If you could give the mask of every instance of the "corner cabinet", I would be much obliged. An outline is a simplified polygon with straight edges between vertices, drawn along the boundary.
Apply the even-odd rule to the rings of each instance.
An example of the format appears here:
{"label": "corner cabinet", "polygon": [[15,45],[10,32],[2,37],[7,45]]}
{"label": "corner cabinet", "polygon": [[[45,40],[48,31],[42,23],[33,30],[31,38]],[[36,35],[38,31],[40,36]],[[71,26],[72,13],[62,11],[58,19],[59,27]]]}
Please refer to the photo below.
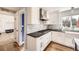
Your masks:
{"label": "corner cabinet", "polygon": [[47,34],[40,36],[42,37],[35,38],[31,36],[27,35],[27,39],[26,43],[27,47],[26,45],[26,50],[31,51],[43,51],[51,41],[51,32],[50,32],[46,33]]}

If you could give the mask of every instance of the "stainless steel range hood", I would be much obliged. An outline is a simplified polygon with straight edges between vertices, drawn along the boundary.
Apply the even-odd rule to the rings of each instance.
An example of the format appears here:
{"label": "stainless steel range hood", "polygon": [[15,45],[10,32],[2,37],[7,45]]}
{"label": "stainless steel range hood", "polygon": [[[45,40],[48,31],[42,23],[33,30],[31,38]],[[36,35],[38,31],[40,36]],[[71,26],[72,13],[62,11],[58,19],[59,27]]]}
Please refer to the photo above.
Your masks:
{"label": "stainless steel range hood", "polygon": [[47,21],[47,11],[42,8],[40,8],[40,20],[43,21]]}

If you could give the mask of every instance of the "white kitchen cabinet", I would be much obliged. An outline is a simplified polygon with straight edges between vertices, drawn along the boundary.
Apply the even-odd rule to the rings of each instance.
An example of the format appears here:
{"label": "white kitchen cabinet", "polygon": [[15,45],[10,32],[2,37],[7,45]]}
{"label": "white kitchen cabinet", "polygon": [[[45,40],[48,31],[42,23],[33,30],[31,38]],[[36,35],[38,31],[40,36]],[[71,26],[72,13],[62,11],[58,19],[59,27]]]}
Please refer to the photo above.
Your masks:
{"label": "white kitchen cabinet", "polygon": [[[55,20],[58,19],[58,17],[55,17],[56,19],[50,19],[50,17],[51,17],[49,12],[47,11],[46,10],[47,14],[47,19],[46,17],[47,21],[44,21],[40,20],[40,8],[38,7],[27,7],[26,9],[27,17],[26,15],[27,19],[27,24],[51,24],[52,23],[51,20]],[[57,15],[56,14],[56,16],[57,16]]]}
{"label": "white kitchen cabinet", "polygon": [[54,31],[52,31],[52,41],[59,43],[61,43],[61,45],[64,41],[64,35],[63,34],[65,33]]}
{"label": "white kitchen cabinet", "polygon": [[26,9],[27,17],[26,15],[27,19],[27,24],[40,24],[39,12],[39,8],[37,7],[27,7]]}
{"label": "white kitchen cabinet", "polygon": [[[65,35],[66,41],[68,38],[68,42],[66,42],[67,44],[68,45],[74,48],[75,43],[74,39],[75,41],[75,38],[79,39],[79,33],[77,32],[70,32],[66,31]],[[72,40],[69,40],[70,39]]]}
{"label": "white kitchen cabinet", "polygon": [[64,33],[65,43],[63,43],[67,46],[74,48],[74,37],[77,37],[75,35],[67,33]]}
{"label": "white kitchen cabinet", "polygon": [[63,45],[74,48],[74,44],[73,39],[74,36],[73,35],[62,32],[60,32],[52,31],[52,41],[56,42]]}
{"label": "white kitchen cabinet", "polygon": [[31,36],[27,35],[26,45],[26,49],[29,51],[43,51],[47,46],[50,42],[51,40],[51,32],[49,32],[45,34],[40,37],[36,38],[35,38]]}
{"label": "white kitchen cabinet", "polygon": [[51,32],[48,33],[40,37],[38,41],[38,43],[40,39],[40,49],[41,51],[45,49],[48,44],[50,43],[51,39]]}
{"label": "white kitchen cabinet", "polygon": [[73,47],[74,49],[74,45],[73,38],[74,40],[74,35],[66,33],[64,35],[65,41],[65,45],[71,47]]}
{"label": "white kitchen cabinet", "polygon": [[48,19],[47,24],[60,24],[59,16],[60,18],[60,16],[58,11],[54,12],[49,12],[48,15]]}

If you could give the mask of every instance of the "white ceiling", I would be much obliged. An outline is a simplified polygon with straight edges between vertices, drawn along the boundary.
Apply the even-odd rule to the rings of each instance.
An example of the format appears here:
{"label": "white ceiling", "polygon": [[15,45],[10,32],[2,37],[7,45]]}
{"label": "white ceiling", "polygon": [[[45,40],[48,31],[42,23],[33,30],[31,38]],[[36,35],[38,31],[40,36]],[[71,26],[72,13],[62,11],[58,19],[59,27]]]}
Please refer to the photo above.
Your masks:
{"label": "white ceiling", "polygon": [[50,12],[58,11],[62,11],[71,9],[71,7],[45,7],[42,9],[44,9]]}
{"label": "white ceiling", "polygon": [[[58,11],[62,12],[60,11],[70,10],[72,8],[70,7],[44,7],[42,8],[50,12]],[[2,7],[9,10],[15,11],[15,12],[21,9],[22,8],[24,7]],[[75,8],[76,8],[76,7],[75,6]],[[77,8],[78,8],[78,7],[77,6]]]}
{"label": "white ceiling", "polygon": [[23,7],[2,7],[9,10],[15,11],[15,12],[21,9]]}
{"label": "white ceiling", "polygon": [[[58,11],[58,10],[61,11],[66,10],[71,8],[69,7],[43,7],[43,9],[44,9],[51,12]],[[16,11],[20,10],[20,9],[24,7],[2,7],[9,10]]]}

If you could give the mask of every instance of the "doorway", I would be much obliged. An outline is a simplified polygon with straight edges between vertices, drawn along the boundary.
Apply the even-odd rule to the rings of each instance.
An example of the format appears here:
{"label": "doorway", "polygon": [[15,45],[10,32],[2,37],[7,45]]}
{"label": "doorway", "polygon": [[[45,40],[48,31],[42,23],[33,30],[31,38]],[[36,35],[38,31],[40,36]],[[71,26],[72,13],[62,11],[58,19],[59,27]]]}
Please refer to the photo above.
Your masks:
{"label": "doorway", "polygon": [[21,33],[22,31],[22,42],[24,42],[24,12],[22,15],[22,20],[21,18],[22,24],[21,22],[22,26],[21,29],[22,27]]}
{"label": "doorway", "polygon": [[20,16],[21,17],[20,20],[20,31],[19,36],[20,34],[19,38],[20,36],[19,41],[20,45],[23,45],[24,43],[24,30],[25,32],[24,27],[24,22],[25,16],[24,18],[25,14],[23,13],[21,13]]}

